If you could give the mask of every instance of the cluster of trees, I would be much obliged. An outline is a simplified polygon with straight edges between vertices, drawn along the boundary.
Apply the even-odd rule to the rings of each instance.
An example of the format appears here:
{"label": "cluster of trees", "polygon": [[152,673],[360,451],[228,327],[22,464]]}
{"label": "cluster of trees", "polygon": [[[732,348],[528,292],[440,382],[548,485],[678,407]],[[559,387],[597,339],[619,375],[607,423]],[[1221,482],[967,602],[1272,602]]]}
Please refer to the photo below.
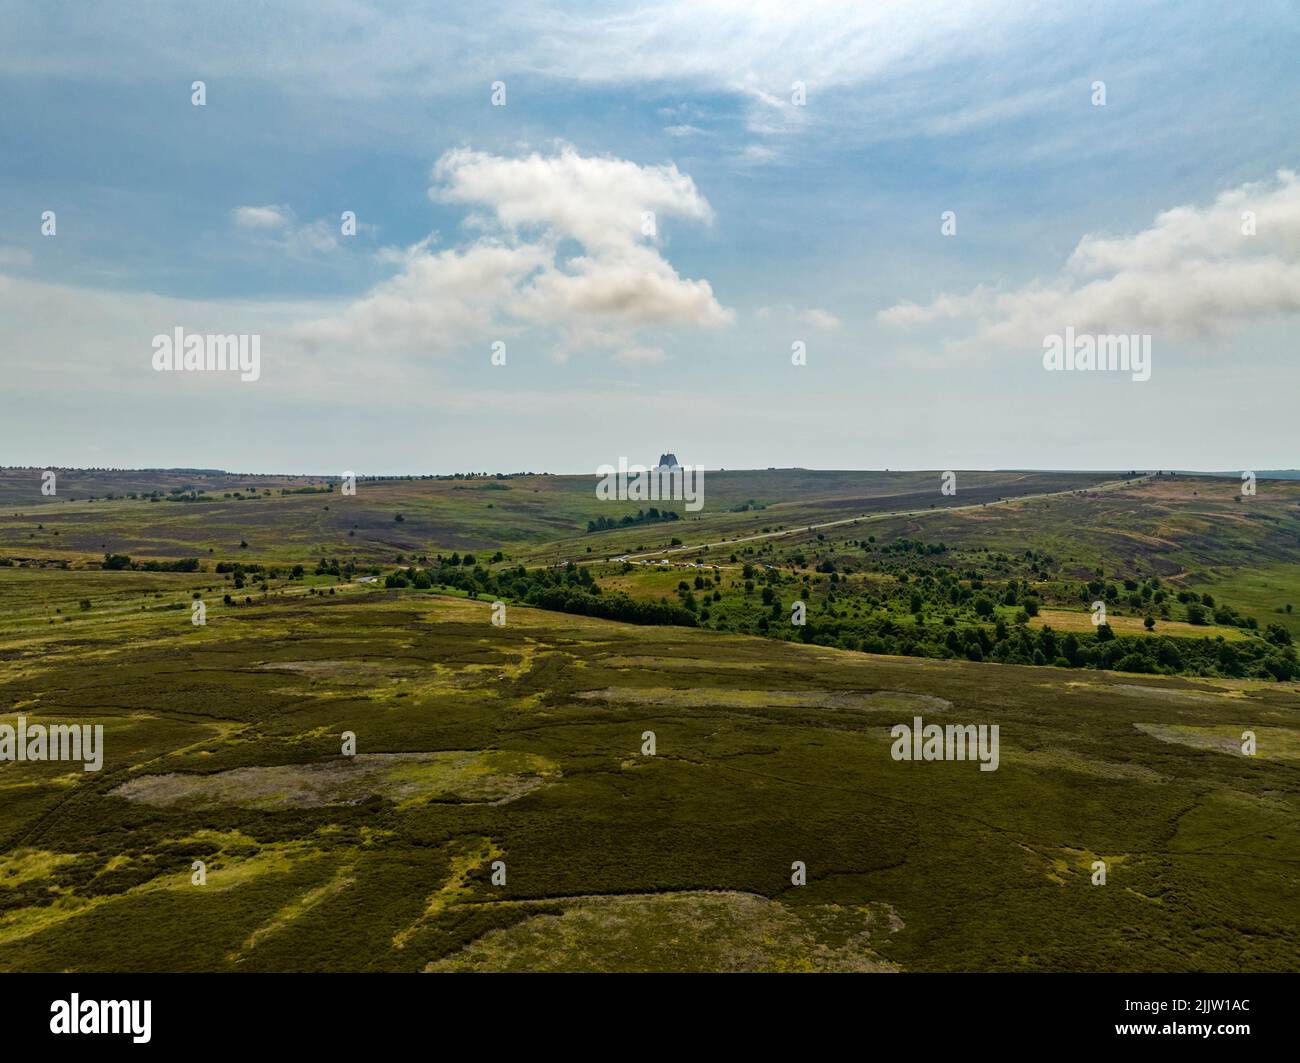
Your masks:
{"label": "cluster of trees", "polygon": [[[216,502],[215,498],[198,491],[183,494],[174,489],[169,495],[161,497],[164,502],[201,503]],[[150,501],[157,501],[159,496],[150,496]]]}
{"label": "cluster of trees", "polygon": [[257,573],[262,571],[262,566],[256,563],[234,562],[224,562],[218,562],[215,566],[215,572],[223,574],[235,573],[233,574]]}
{"label": "cluster of trees", "polygon": [[942,542],[927,544],[921,541],[903,537],[894,540],[880,549],[887,554],[904,554],[913,553],[919,556],[941,554],[947,551],[946,545]]}
{"label": "cluster of trees", "polygon": [[603,516],[587,522],[587,532],[591,533],[644,523],[678,520],[680,516],[677,512],[669,510],[661,510],[653,506],[645,510],[638,510],[636,515],[625,515],[619,520]]}
{"label": "cluster of trees", "polygon": [[770,612],[760,618],[756,626],[760,634],[872,653],[1078,668],[1094,668],[1154,674],[1220,675],[1229,677],[1286,680],[1300,678],[1300,662],[1288,632],[1278,624],[1270,625],[1265,639],[1234,640],[1162,636],[1117,636],[1105,623],[1092,632],[1060,634],[1048,626],[1035,629],[1003,622],[959,628],[954,624],[900,621],[888,616],[866,619],[810,617],[802,627],[790,624],[789,610],[774,598]]}
{"label": "cluster of trees", "polygon": [[201,571],[198,558],[184,558],[173,561],[165,561],[147,560],[134,562],[132,567],[144,571],[193,572]]}
{"label": "cluster of trees", "polygon": [[[322,556],[314,570],[316,576],[327,575],[342,579],[351,579],[359,570],[356,558],[341,560],[336,558],[328,559]],[[290,572],[289,579],[294,580],[303,578],[304,572],[303,566],[296,564]],[[372,569],[377,573],[378,569]]]}
{"label": "cluster of trees", "polygon": [[101,568],[107,570],[133,570],[157,572],[193,572],[200,571],[200,564],[198,558],[186,558],[173,561],[145,560],[135,561],[127,554],[105,553]]}
{"label": "cluster of trees", "polygon": [[[1233,626],[1258,633],[1257,619],[1240,614],[1231,605],[1216,602],[1212,595],[1164,586],[1160,578],[1108,578],[1098,569],[1091,579],[1062,579],[1052,556],[1026,549],[1022,560],[988,552],[987,561],[993,564],[995,573],[972,566],[954,556],[945,544],[900,538],[878,549],[871,567],[895,578],[892,587],[877,583],[868,590],[836,586],[855,569],[842,558],[815,560],[815,573],[830,575],[830,600],[857,601],[871,607],[882,605],[915,614],[971,609],[981,618],[990,618],[999,606],[1018,606],[1019,621],[1038,616],[1040,607],[1058,605],[1073,609],[1102,600],[1111,609],[1146,617],[1149,630],[1159,621],[1184,619],[1191,624]],[[766,578],[779,584],[784,579],[804,580],[807,601],[809,576],[796,570],[784,576],[775,569],[767,571]],[[787,558],[794,566],[805,567],[810,560],[800,551]],[[1006,572],[1019,560],[1022,577]],[[872,552],[872,539],[856,544]]]}
{"label": "cluster of trees", "polygon": [[422,567],[412,566],[392,572],[385,579],[385,587],[425,589],[456,588],[473,596],[515,601],[535,607],[638,624],[698,626],[695,613],[678,604],[662,599],[652,601],[632,599],[622,593],[605,593],[587,568],[570,564],[558,569],[526,569],[520,566],[493,572],[480,565],[440,558]]}
{"label": "cluster of trees", "polygon": [[[1208,595],[1164,586],[1159,578],[1106,580],[1100,571],[1082,580],[1004,577],[991,579],[965,556],[955,557],[944,544],[899,539],[875,553],[897,559],[882,566],[893,579],[851,583],[842,578],[852,570],[842,558],[817,560],[813,573],[745,562],[742,570],[743,598],[708,595],[698,611],[700,620],[718,628],[878,653],[1146,672],[1283,679],[1300,678],[1290,634],[1282,624],[1261,625]],[[1192,622],[1238,626],[1262,637],[1236,641],[1155,634],[1118,637],[1109,625],[1075,634],[1028,627],[1047,603],[1077,608],[1101,600],[1120,612],[1145,615],[1148,632],[1164,620],[1185,617]],[[1027,549],[1023,567],[1044,575],[1057,567],[1051,556]],[[791,625],[790,601],[807,602],[807,625]],[[1013,559],[989,553],[988,560],[1000,565]],[[797,552],[786,559],[798,565],[808,560]],[[854,545],[870,549],[870,539]]]}

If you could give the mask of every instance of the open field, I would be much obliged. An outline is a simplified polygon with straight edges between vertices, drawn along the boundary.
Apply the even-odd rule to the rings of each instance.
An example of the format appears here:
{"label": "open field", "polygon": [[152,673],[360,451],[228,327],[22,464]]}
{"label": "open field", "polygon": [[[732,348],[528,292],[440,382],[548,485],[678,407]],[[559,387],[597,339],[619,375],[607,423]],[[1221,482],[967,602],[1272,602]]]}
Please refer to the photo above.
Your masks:
{"label": "open field", "polygon": [[[1091,632],[1094,627],[1092,615],[1089,611],[1052,609],[1042,611],[1028,623],[1031,628],[1050,627],[1058,631]],[[1239,640],[1247,637],[1240,629],[1213,625],[1194,625],[1181,621],[1164,621],[1157,625],[1158,633],[1190,638],[1223,638],[1227,640]],[[1133,635],[1144,635],[1145,630],[1142,618],[1135,616],[1110,616],[1107,622],[1116,634]]]}
{"label": "open field", "polygon": [[[213,618],[204,629],[152,613],[106,620],[74,646],[57,626],[5,654],[4,717],[103,723],[107,756],[101,773],[69,772],[67,764],[0,767],[0,937],[4,969],[443,970],[453,969],[1074,970],[1278,970],[1295,963],[1295,882],[1300,860],[1300,696],[1293,685],[1126,678],[957,662],[919,662],[673,628],[637,627],[519,608],[495,628],[485,604],[419,593],[372,593],[288,600]],[[968,763],[910,763],[891,760],[889,727],[912,718],[1001,724],[1001,764],[995,773]],[[1236,734],[1257,731],[1261,755],[1169,739],[1173,733]],[[356,732],[357,760],[339,756],[341,733]],[[1108,862],[1108,885],[1089,884],[1095,858]],[[794,860],[807,863],[808,886],[790,886]],[[191,885],[192,861],[206,862],[207,885]],[[506,884],[491,884],[492,860],[505,860]],[[656,756],[641,755],[644,731],[656,732]]]}
{"label": "open field", "polygon": [[1189,582],[1189,587],[1203,592],[1212,591],[1228,602],[1255,615],[1283,625],[1296,637],[1300,637],[1300,564],[1277,564],[1209,572],[1199,580]]}
{"label": "open field", "polygon": [[[595,477],[530,475],[504,478],[359,480],[354,496],[344,496],[322,478],[203,476],[196,474],[103,474],[89,479],[75,471],[62,472],[54,499],[40,496],[41,469],[0,469],[0,554],[67,559],[117,552],[143,557],[228,556],[234,552],[256,561],[299,561],[302,557],[348,555],[389,562],[399,555],[502,548],[524,561],[551,562],[586,556],[588,547],[601,556],[627,552],[639,546],[668,546],[672,536],[739,537],[779,525],[793,527],[875,513],[921,509],[1095,485],[1115,474],[970,473],[969,493],[956,500],[938,494],[939,473],[883,473],[788,470],[708,473],[704,511],[694,515],[679,502],[663,505],[681,515],[681,520],[585,535],[586,524],[597,517],[636,514],[637,502],[603,503],[594,496]],[[732,511],[755,502],[764,508]]]}
{"label": "open field", "polygon": [[[1296,585],[1300,483],[1267,483],[1244,504],[1214,478],[1077,481],[1062,473],[991,479],[929,511],[930,474],[729,473],[701,517],[583,534],[583,522],[605,514],[584,477],[361,482],[357,495],[277,493],[320,481],[205,479],[218,502],[16,500],[0,521],[0,726],[102,725],[103,769],[57,761],[0,762],[0,970],[260,970],[1269,971],[1293,969],[1300,941],[1300,697],[1285,605]],[[892,727],[924,722],[999,727],[999,762],[894,760]],[[673,555],[667,565],[602,560],[636,539],[708,543],[750,534],[764,537]],[[760,499],[767,509],[713,512],[714,498]],[[1090,623],[1092,598],[1107,602],[1107,642]],[[137,493],[184,486],[134,473]],[[790,626],[793,600],[807,603],[807,625]],[[582,569],[539,561],[586,555]],[[86,485],[119,494],[112,473]]]}

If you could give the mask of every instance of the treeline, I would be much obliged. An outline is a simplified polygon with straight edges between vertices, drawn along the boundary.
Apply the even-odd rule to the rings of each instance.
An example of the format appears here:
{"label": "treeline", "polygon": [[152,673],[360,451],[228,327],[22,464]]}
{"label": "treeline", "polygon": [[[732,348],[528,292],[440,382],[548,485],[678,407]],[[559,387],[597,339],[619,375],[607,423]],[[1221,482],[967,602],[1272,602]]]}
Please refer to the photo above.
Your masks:
{"label": "treeline", "polygon": [[131,570],[157,572],[192,572],[201,571],[198,558],[186,558],[173,561],[143,560],[135,561],[129,555],[106,553],[100,568],[107,570]]}
{"label": "treeline", "polygon": [[453,564],[443,559],[422,567],[412,566],[392,572],[385,579],[385,587],[422,589],[451,588],[463,591],[474,597],[486,596],[503,600],[507,599],[539,608],[644,625],[698,626],[695,614],[678,604],[662,599],[651,601],[633,599],[624,594],[604,592],[586,567],[567,565],[562,568],[526,570],[523,566],[492,572],[479,565]]}
{"label": "treeline", "polygon": [[680,519],[680,515],[676,511],[666,510],[662,511],[653,506],[645,510],[638,510],[636,515],[625,515],[619,520],[603,516],[587,522],[587,533],[596,532],[645,523],[650,523],[664,521],[674,521]]}
{"label": "treeline", "polygon": [[761,634],[870,653],[1074,668],[1093,668],[1149,674],[1176,674],[1288,680],[1300,678],[1300,664],[1289,634],[1279,625],[1270,625],[1263,639],[1186,638],[1163,635],[1117,636],[1105,623],[1092,633],[1060,633],[1047,626],[1036,629],[1002,623],[957,628],[883,618],[868,620],[810,618],[801,628],[790,625],[788,612],[775,601],[773,614],[761,617],[757,626]]}

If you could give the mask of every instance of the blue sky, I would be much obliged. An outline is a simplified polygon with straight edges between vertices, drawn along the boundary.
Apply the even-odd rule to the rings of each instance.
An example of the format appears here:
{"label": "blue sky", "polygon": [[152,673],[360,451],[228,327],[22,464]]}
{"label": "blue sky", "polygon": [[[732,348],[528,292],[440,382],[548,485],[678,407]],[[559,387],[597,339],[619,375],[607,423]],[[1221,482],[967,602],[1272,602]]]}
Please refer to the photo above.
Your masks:
{"label": "blue sky", "polygon": [[[467,469],[588,472],[623,455],[649,462],[665,450],[709,467],[938,468],[1277,468],[1297,464],[1295,327],[1300,310],[1299,14],[1294,4],[1261,2],[1240,14],[1211,3],[1046,4],[989,2],[844,4],[462,5],[388,2],[251,5],[10,3],[0,44],[0,460],[3,464],[224,467],[244,471],[444,472]],[[254,383],[206,373],[154,373],[150,338],[175,329],[261,335],[263,373]],[[1043,336],[1065,330],[1152,335],[1152,377],[1043,371]],[[357,213],[357,236],[339,233],[342,211]],[[192,81],[205,81],[207,105],[191,105]],[[506,106],[491,105],[492,82],[506,83]],[[57,235],[41,235],[41,214],[56,213]],[[941,235],[942,212],[956,212],[956,235]],[[490,364],[492,342],[506,343],[506,365]],[[806,344],[807,365],[791,365],[793,342]],[[642,209],[653,209],[655,233],[641,231]]]}

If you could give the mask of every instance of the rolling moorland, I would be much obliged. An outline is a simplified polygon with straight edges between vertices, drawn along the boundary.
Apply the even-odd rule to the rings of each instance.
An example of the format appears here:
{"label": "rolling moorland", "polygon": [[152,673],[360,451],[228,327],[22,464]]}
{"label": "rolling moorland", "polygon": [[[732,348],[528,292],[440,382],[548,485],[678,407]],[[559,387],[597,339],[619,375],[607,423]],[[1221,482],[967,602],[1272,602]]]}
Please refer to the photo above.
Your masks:
{"label": "rolling moorland", "polygon": [[[0,469],[0,721],[103,724],[104,769],[85,773],[77,763],[0,762],[0,970],[837,970],[1294,970],[1300,939],[1300,670],[1300,481],[1263,478],[1249,497],[1235,478],[1139,473],[959,472],[956,495],[940,494],[940,474],[775,470],[707,473],[705,508],[597,501],[591,477],[534,475],[359,480],[354,497],[325,477],[234,476],[214,471],[59,471],[56,497],[41,495],[41,469]],[[890,728],[919,716],[930,722],[1000,726],[1000,766],[892,760]],[[356,734],[356,756],[340,756],[342,733]],[[807,885],[792,885],[792,862],[806,864]],[[206,624],[190,623],[194,600],[204,602]]]}

